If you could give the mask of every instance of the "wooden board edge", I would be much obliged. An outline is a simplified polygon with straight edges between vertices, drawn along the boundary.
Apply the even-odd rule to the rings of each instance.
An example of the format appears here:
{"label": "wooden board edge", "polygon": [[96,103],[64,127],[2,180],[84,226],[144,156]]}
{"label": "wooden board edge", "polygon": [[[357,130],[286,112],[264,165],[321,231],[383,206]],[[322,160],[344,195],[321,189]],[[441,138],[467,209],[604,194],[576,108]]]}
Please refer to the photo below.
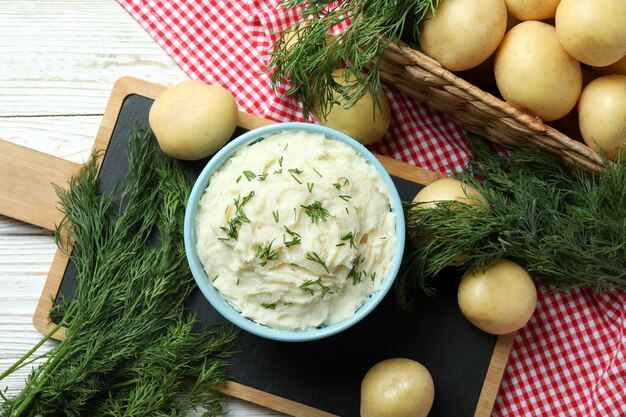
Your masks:
{"label": "wooden board edge", "polygon": [[227,382],[217,389],[224,394],[263,406],[267,408],[293,416],[304,417],[339,417],[333,414],[272,394],[232,381]]}
{"label": "wooden board edge", "polygon": [[490,417],[496,400],[513,342],[516,336],[516,332],[511,333],[498,336],[481,391],[474,417]]}
{"label": "wooden board edge", "polygon": [[[123,77],[115,82],[94,144],[93,151],[99,150],[106,151],[125,98],[133,93],[154,99],[167,88],[161,85],[133,77]],[[223,393],[288,414],[300,417],[336,417],[335,415],[237,383],[229,381],[220,389]],[[513,334],[498,337],[490,362],[475,413],[476,417],[489,416],[493,407],[515,334]],[[42,333],[47,334],[55,327],[49,319],[49,313],[61,283],[69,258],[64,251],[58,248],[33,317],[33,323],[36,329]],[[376,156],[388,171],[390,175],[395,176],[424,185],[442,177],[442,175],[401,162],[388,157],[376,154]],[[238,125],[248,129],[264,126],[275,122],[239,111]],[[65,335],[65,328],[55,332],[54,339],[62,340]]]}

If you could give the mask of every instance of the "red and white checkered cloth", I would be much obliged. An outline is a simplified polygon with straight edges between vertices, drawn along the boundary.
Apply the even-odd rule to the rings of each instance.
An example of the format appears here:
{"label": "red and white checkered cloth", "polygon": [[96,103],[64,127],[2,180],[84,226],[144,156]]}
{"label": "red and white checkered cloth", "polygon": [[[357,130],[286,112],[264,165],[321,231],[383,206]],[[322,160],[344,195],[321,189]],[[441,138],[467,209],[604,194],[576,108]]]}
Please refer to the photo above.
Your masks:
{"label": "red and white checkered cloth", "polygon": [[[626,294],[619,293],[599,295],[587,290],[576,290],[565,293],[552,293],[540,285],[538,306],[530,322],[517,334],[493,412],[493,416],[626,416],[625,304]],[[265,69],[268,62],[268,51],[280,32],[296,22],[295,13],[277,7],[278,0],[187,0],[171,1],[149,0],[117,0],[182,68],[190,77],[221,85],[233,93],[241,110],[275,121],[302,121],[301,109],[284,99],[279,91],[273,91]],[[392,127],[382,142],[370,147],[374,151],[411,164],[441,173],[451,173],[462,168],[468,156],[467,145],[460,128],[448,120],[446,116],[425,106],[389,87],[385,87],[393,112]]]}

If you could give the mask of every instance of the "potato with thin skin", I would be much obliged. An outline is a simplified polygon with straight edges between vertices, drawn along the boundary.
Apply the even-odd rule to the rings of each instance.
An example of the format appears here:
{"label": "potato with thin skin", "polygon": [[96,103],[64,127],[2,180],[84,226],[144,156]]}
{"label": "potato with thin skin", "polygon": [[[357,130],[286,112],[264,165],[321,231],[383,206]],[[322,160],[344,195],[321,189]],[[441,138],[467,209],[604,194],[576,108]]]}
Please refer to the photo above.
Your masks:
{"label": "potato with thin skin", "polygon": [[515,18],[521,21],[534,20],[545,20],[555,17],[557,7],[558,7],[560,0],[505,0],[508,13]]}
{"label": "potato with thin skin", "polygon": [[[381,87],[376,98],[368,91],[352,105],[347,105],[345,101],[337,92],[334,96],[335,102],[331,104],[329,111],[326,115],[321,115],[317,111],[316,115],[321,125],[335,129],[351,137],[364,145],[369,145],[381,140],[388,130],[391,123],[391,109],[389,101]],[[342,69],[335,69],[332,76],[339,85],[348,86],[356,82],[356,77]]]}
{"label": "potato with thin skin", "polygon": [[518,24],[506,34],[495,55],[494,72],[498,89],[505,100],[511,105],[527,113],[538,117],[544,121],[553,121],[565,116],[575,107],[582,88],[582,72],[580,63],[570,56],[560,44],[554,27],[546,23],[535,21],[526,21]]}
{"label": "potato with thin skin", "polygon": [[171,157],[183,160],[197,160],[210,156],[222,147],[231,137],[237,125],[238,109],[234,98],[229,91],[220,86],[207,84],[199,80],[186,80],[166,90],[156,98],[149,111],[149,124],[162,151]]}
{"label": "potato with thin skin", "polygon": [[586,144],[593,149],[601,148],[608,158],[613,160],[617,159],[620,152],[626,152],[626,75],[616,75],[601,76],[593,81],[582,91],[578,106],[579,124],[582,136]]}
{"label": "potato with thin skin", "polygon": [[556,12],[555,21],[556,30],[559,41],[563,47],[569,54],[582,63],[594,66],[608,66],[626,56],[626,0],[561,0]]}
{"label": "potato with thin skin", "polygon": [[361,390],[360,417],[426,417],[432,407],[435,389],[432,377],[428,369],[418,362],[407,358],[391,358],[377,363],[367,372],[362,381]]}
{"label": "potato with thin skin", "polygon": [[419,41],[422,51],[427,55],[436,60],[445,68],[451,71],[463,71],[477,66],[489,58],[496,49],[505,33],[507,25],[507,12],[504,0],[447,0],[439,3],[435,12],[429,12],[421,25]]}
{"label": "potato with thin skin", "polygon": [[520,266],[512,261],[506,259],[502,259],[484,269],[469,269],[462,278],[458,290],[458,303],[462,313],[471,323],[485,332],[498,335],[510,333],[518,330],[528,322],[536,308],[537,296],[536,288],[530,275]]}
{"label": "potato with thin skin", "polygon": [[[420,203],[414,206],[413,210],[418,210],[428,208],[435,208],[439,202],[443,202],[454,201],[470,205],[485,211],[489,210],[489,204],[486,198],[473,187],[458,180],[451,178],[441,178],[427,185],[419,191],[413,199],[413,203]],[[466,257],[462,252],[449,264],[452,266],[459,265],[463,263]],[[418,238],[421,236],[411,235],[414,245],[418,245]],[[436,238],[431,236],[426,236],[429,241]]]}

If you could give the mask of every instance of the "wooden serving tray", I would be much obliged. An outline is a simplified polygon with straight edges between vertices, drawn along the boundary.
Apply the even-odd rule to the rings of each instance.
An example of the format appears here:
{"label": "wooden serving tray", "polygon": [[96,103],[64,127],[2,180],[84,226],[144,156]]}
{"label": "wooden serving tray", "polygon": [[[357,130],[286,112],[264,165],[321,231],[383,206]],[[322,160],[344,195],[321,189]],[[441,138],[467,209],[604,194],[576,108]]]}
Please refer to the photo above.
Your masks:
{"label": "wooden serving tray", "polygon": [[[514,337],[510,334],[497,337],[480,331],[463,318],[456,302],[456,290],[461,271],[449,270],[436,277],[437,296],[431,297],[419,296],[416,311],[409,313],[398,312],[392,290],[378,308],[359,324],[345,332],[319,341],[300,343],[288,343],[265,340],[241,331],[235,342],[235,350],[239,352],[231,361],[230,380],[220,389],[226,394],[298,417],[358,416],[360,381],[367,369],[380,360],[400,356],[416,359],[429,368],[435,382],[436,396],[430,416],[490,416]],[[52,184],[63,185],[82,166],[5,142],[0,142],[0,213],[52,230],[61,218]],[[114,184],[127,166],[125,147],[131,127],[148,127],[147,116],[152,101],[164,90],[163,86],[126,76],[115,83],[93,148],[105,151],[100,174],[101,183]],[[35,327],[44,334],[55,326],[49,318],[49,312],[58,296],[73,296],[74,275],[67,255],[57,250],[33,319]],[[403,200],[411,199],[420,188],[438,178],[437,174],[382,156],[378,156],[394,180]],[[206,301],[197,290],[188,301],[188,308],[198,315],[200,322],[217,323],[225,321]],[[240,112],[236,136],[247,130],[274,122]],[[205,161],[197,163],[183,163],[186,172],[198,173]],[[65,333],[61,330],[54,337],[62,340]]]}

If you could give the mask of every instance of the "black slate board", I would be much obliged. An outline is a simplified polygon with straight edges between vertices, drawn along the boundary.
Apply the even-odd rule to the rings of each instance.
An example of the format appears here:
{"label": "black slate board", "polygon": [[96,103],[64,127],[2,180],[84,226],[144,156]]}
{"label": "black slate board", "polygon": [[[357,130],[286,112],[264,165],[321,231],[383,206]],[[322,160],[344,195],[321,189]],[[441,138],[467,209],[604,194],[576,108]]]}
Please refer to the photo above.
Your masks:
{"label": "black slate board", "polygon": [[[430,369],[436,388],[435,402],[429,416],[448,416],[461,417],[474,415],[497,337],[480,331],[463,318],[456,301],[459,272],[450,268],[436,278],[437,295],[433,297],[418,296],[416,310],[409,313],[397,311],[394,294],[392,290],[376,310],[354,327],[343,333],[317,341],[302,343],[290,343],[265,340],[241,330],[236,340],[234,350],[240,352],[231,361],[230,376],[233,381],[343,417],[359,417],[360,381],[369,368],[379,361],[393,357],[405,357],[417,360]],[[117,181],[128,173],[126,146],[132,128],[148,128],[148,114],[152,99],[132,94],[125,99],[113,132],[100,173],[100,187],[103,192],[109,192]],[[225,321],[204,298],[197,288],[188,301],[188,308],[196,314],[202,323],[220,323]],[[57,297],[73,297],[76,270],[69,261]],[[422,186],[400,178],[393,178],[402,200],[410,200]],[[206,161],[180,162],[186,173],[194,178],[205,165]],[[242,134],[246,130],[238,128],[234,136]],[[407,251],[411,247],[407,239]]]}

